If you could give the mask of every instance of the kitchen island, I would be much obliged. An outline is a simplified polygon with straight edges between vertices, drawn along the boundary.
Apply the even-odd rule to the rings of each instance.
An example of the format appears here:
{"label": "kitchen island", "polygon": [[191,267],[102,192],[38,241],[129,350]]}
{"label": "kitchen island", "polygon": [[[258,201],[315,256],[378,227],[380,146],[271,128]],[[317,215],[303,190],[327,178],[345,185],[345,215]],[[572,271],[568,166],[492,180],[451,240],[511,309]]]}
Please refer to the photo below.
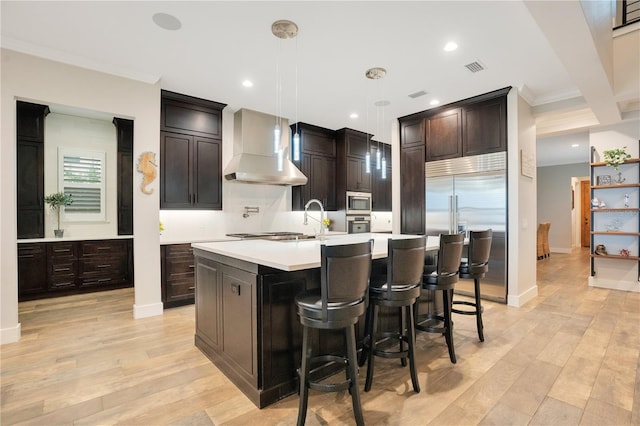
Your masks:
{"label": "kitchen island", "polygon": [[[301,357],[302,329],[297,317],[294,299],[298,293],[319,287],[321,244],[344,244],[374,240],[372,255],[375,265],[387,258],[387,238],[416,238],[410,235],[374,234],[326,235],[322,241],[317,239],[282,241],[251,240],[204,243],[194,243],[196,318],[195,345],[257,406],[261,408],[295,392],[297,388],[297,371]],[[314,335],[314,347],[320,347],[323,352],[341,351],[344,336],[335,332],[323,331]],[[438,237],[428,237],[427,250],[438,250]],[[356,329],[357,339],[363,338],[363,320]]]}

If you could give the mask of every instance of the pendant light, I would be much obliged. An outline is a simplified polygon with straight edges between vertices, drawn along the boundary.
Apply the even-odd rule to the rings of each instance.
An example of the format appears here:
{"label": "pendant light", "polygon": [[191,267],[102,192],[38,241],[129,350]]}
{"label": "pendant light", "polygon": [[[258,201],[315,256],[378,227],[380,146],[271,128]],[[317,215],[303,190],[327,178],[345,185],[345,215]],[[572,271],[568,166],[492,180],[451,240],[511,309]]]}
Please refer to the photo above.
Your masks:
{"label": "pendant light", "polygon": [[[378,80],[382,78],[386,75],[386,70],[381,67],[375,67],[367,70],[365,73],[366,78],[373,80]],[[386,161],[383,162],[384,158],[382,153],[380,151],[380,146],[378,141],[377,143],[376,154],[376,170],[385,170],[383,165]],[[366,169],[367,173],[370,173],[370,155],[371,145],[372,144],[368,143],[366,158]],[[379,125],[379,111],[376,111],[376,124]],[[386,176],[386,171],[381,172]],[[378,106],[378,102],[376,102],[376,106]]]}
{"label": "pendant light", "polygon": [[[271,28],[273,35],[280,39],[278,43],[278,53],[276,63],[276,121],[274,127],[273,151],[277,158],[278,171],[282,171],[283,165],[284,150],[281,145],[282,127],[281,129],[282,119],[282,95],[282,86],[279,63],[281,56],[281,40],[295,38],[298,32],[298,27],[294,22],[287,20],[278,20],[273,23]],[[297,62],[296,64],[296,111],[297,109]],[[297,124],[296,126],[296,136],[297,134]],[[295,144],[295,135],[294,137],[294,146]],[[298,145],[299,143],[299,135],[298,137]]]}

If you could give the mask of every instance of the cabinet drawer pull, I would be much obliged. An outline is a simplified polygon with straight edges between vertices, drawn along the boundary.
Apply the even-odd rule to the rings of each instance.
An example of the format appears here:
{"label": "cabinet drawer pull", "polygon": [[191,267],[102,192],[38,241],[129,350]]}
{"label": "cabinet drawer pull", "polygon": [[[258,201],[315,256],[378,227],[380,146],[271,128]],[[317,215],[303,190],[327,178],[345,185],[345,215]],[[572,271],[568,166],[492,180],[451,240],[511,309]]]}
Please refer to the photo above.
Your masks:
{"label": "cabinet drawer pull", "polygon": [[192,264],[188,266],[190,267],[188,268],[193,269],[194,267],[194,265]]}
{"label": "cabinet drawer pull", "polygon": [[101,279],[96,280],[100,283],[104,282],[108,282],[111,281],[111,278],[105,278]]}
{"label": "cabinet drawer pull", "polygon": [[54,253],[66,253],[70,252],[70,249],[53,249]]}
{"label": "cabinet drawer pull", "polygon": [[231,290],[233,294],[238,294],[236,295],[240,296],[240,285],[236,284],[232,284],[231,286]]}
{"label": "cabinet drawer pull", "polygon": [[55,268],[54,270],[55,272],[70,271],[70,268]]}
{"label": "cabinet drawer pull", "polygon": [[108,268],[112,266],[109,264],[105,264],[103,265],[97,265],[98,268]]}
{"label": "cabinet drawer pull", "polygon": [[105,246],[101,247],[97,247],[97,250],[111,250],[111,247],[109,246]]}
{"label": "cabinet drawer pull", "polygon": [[195,286],[192,286],[187,289],[191,291],[195,290]]}

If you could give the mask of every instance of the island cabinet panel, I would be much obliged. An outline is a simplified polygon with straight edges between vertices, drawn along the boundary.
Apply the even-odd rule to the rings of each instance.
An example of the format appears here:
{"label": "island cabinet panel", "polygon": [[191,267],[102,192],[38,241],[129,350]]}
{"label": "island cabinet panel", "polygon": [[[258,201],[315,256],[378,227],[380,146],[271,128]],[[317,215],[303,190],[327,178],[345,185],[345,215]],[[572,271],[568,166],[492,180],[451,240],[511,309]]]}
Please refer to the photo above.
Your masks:
{"label": "island cabinet panel", "polygon": [[262,386],[265,391],[271,393],[276,400],[296,391],[297,370],[300,366],[302,346],[302,327],[297,317],[297,311],[294,301],[295,296],[305,291],[307,284],[310,280],[310,275],[308,271],[274,273],[261,276],[259,295],[260,301],[259,320],[262,325],[261,334],[261,344],[263,357],[261,369]]}
{"label": "island cabinet panel", "polygon": [[248,381],[254,386],[258,385],[257,362],[257,332],[256,309],[256,275],[232,267],[224,266],[222,270],[222,304],[223,350],[230,363],[234,364]]}
{"label": "island cabinet panel", "polygon": [[173,244],[161,246],[161,285],[163,306],[167,308],[194,303],[194,292],[195,288],[194,275],[194,261],[193,250],[190,243],[183,244]]}
{"label": "island cabinet panel", "polygon": [[452,108],[427,118],[425,126],[426,136],[426,161],[432,161],[460,157],[462,153],[462,108]]}
{"label": "island cabinet panel", "polygon": [[[222,350],[221,310],[222,302],[222,273],[220,264],[204,258],[196,258],[196,271],[195,275],[196,283],[195,295],[196,309],[196,341],[199,339],[204,342],[206,346],[216,350]],[[205,351],[207,355],[212,356],[209,352]]]}
{"label": "island cabinet panel", "polygon": [[[22,244],[18,244],[18,281],[19,301],[52,297],[133,286],[133,244],[131,239],[115,239],[107,240],[66,241]],[[41,273],[44,266],[45,273]]]}

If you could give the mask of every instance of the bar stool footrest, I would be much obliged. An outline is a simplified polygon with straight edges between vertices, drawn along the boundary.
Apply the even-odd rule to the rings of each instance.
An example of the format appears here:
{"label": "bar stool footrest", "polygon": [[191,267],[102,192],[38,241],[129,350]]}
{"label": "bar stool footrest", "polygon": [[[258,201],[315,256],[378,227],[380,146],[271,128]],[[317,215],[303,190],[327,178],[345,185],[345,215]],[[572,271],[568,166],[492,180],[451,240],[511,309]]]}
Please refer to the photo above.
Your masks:
{"label": "bar stool footrest", "polygon": [[[450,310],[454,313],[465,315],[475,315],[478,313],[474,310],[472,311],[470,310],[464,310],[453,308]],[[462,305],[469,306],[475,308],[476,308],[476,303],[472,302],[464,301],[453,301],[452,304],[455,305]],[[484,306],[480,306],[480,312],[483,313],[484,311]]]}
{"label": "bar stool footrest", "polygon": [[404,358],[408,357],[409,353],[408,349],[400,351],[401,350],[378,349],[378,345],[388,339],[393,339],[397,343],[403,342],[407,344],[409,343],[408,337],[400,334],[396,332],[378,332],[375,336],[382,338],[376,341],[376,348],[374,351],[374,355],[384,358]]}
{"label": "bar stool footrest", "polygon": [[416,330],[434,333],[443,333],[446,331],[446,327],[444,325],[444,317],[439,315],[428,314],[426,315],[421,315],[416,318],[416,322],[415,326]]}
{"label": "bar stool footrest", "polygon": [[[326,377],[317,381],[308,380],[308,387],[311,389],[324,392],[335,392],[349,389],[351,385],[351,380],[348,379],[341,382],[331,383],[326,383],[322,382],[328,378]],[[343,364],[341,368],[348,368],[348,361],[345,357],[334,355],[321,355],[313,357],[309,360],[310,366],[321,363],[327,363],[331,362],[339,364]],[[339,369],[336,373],[328,377],[331,377],[338,373]],[[309,370],[313,373],[313,367]]]}

